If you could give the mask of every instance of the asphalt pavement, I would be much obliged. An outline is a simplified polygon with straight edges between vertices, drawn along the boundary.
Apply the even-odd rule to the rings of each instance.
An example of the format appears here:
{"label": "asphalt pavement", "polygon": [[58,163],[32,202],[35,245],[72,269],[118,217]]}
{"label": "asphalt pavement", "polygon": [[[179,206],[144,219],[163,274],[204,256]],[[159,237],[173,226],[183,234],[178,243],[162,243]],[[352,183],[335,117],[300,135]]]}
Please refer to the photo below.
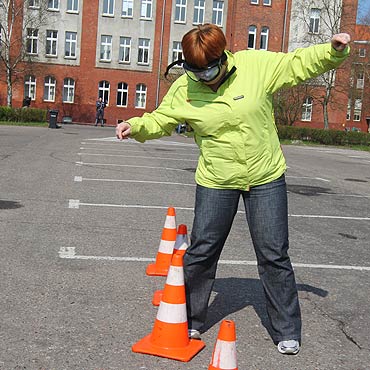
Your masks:
{"label": "asphalt pavement", "polygon": [[211,298],[206,332],[201,335],[206,347],[189,362],[181,362],[160,357],[133,353],[130,347],[152,331],[158,309],[151,304],[153,292],[164,287],[165,277],[148,277],[144,270],[156,257],[168,206],[175,207],[177,224],[186,224],[190,233],[192,223],[195,185],[194,180],[198,151],[192,140],[178,135],[141,144],[131,140],[120,142],[114,137],[114,128],[71,125],[67,124],[58,129],[0,126],[0,369],[55,370],[193,370],[208,369],[221,321],[228,318],[236,323],[238,369],[281,370],[297,369],[302,370],[364,370],[370,367],[370,153],[330,147],[283,146],[288,165],[287,175],[290,233],[290,255],[295,269],[303,319],[302,349],[298,356],[280,355],[267,332],[264,299],[255,264],[255,258],[241,203],[232,229],[222,254],[215,285]]}

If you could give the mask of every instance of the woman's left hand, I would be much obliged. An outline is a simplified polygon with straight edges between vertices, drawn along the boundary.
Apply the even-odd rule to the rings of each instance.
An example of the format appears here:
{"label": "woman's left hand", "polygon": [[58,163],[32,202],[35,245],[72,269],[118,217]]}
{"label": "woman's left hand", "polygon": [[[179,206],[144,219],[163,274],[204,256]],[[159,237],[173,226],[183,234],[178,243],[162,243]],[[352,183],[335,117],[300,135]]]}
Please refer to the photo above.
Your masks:
{"label": "woman's left hand", "polygon": [[349,34],[345,33],[340,33],[335,35],[334,35],[331,40],[332,47],[336,50],[339,51],[343,51],[348,45],[351,39]]}

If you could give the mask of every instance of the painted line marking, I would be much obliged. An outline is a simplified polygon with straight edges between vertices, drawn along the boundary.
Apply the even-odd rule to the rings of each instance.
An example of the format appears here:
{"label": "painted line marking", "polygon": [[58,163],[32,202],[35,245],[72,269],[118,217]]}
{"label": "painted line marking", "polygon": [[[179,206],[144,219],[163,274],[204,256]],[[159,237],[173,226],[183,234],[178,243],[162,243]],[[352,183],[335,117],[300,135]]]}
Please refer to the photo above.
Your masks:
{"label": "painted line marking", "polygon": [[304,179],[310,179],[317,180],[325,182],[331,182],[330,180],[322,178],[316,177],[299,176],[291,176],[287,175],[286,178]]}
{"label": "painted line marking", "polygon": [[[90,255],[77,255],[76,252],[75,247],[61,247],[59,251],[59,257],[63,259],[86,260],[109,261],[136,262],[151,262],[155,261],[155,258],[135,257],[94,256]],[[313,264],[296,263],[292,263],[293,267],[309,268],[318,269],[330,269],[349,270],[366,271],[370,271],[370,267],[366,266],[337,265]],[[257,261],[235,260],[219,260],[219,264],[230,265],[240,265],[257,266]]]}
{"label": "painted line marking", "polygon": [[157,184],[174,185],[187,186],[194,187],[197,185],[195,184],[180,183],[172,182],[154,181],[134,180],[114,179],[105,179],[87,178],[83,178],[79,176],[75,176],[74,181],[77,182],[88,181],[109,182],[119,182],[136,183]]}
{"label": "painted line marking", "polygon": [[[78,200],[69,200],[69,208],[78,208],[81,206],[104,207],[125,208],[151,209],[168,209],[168,206],[147,206],[134,204],[130,205],[124,204],[105,204],[87,203],[81,202]],[[334,219],[351,220],[362,221],[370,221],[370,217],[361,217],[341,216],[319,215],[306,215],[288,214],[289,217],[306,218],[311,218]],[[174,209],[194,211],[194,208],[190,207],[176,207],[175,205]],[[238,214],[244,214],[244,211],[237,211]]]}
{"label": "painted line marking", "polygon": [[168,141],[157,139],[151,140],[144,143],[140,143],[136,141],[133,139],[126,139],[122,141],[118,139],[115,137],[109,137],[105,138],[101,138],[85,139],[88,141],[107,142],[111,142],[128,144],[145,145],[157,145],[178,146],[185,146],[196,147],[197,149],[197,145],[192,143],[185,143],[173,141]]}
{"label": "painted line marking", "polygon": [[[133,150],[125,148],[119,149],[114,149],[98,148],[90,147],[88,148],[84,147],[80,147],[80,150],[85,150],[104,151],[120,153],[126,153],[124,152],[131,153],[141,153],[145,152],[143,150]],[[185,153],[179,153],[177,149],[175,147],[173,150],[169,151],[169,149],[166,149],[168,154],[176,153],[177,156],[186,156],[193,155],[198,157],[198,155],[197,153],[191,154],[188,153],[188,151]],[[145,151],[146,152],[148,152],[149,151]],[[82,153],[77,153],[80,154]]]}
{"label": "painted line marking", "polygon": [[88,165],[89,166],[104,166],[123,167],[139,168],[156,169],[165,170],[176,171],[189,172],[188,170],[176,168],[163,167],[149,166],[128,165],[124,164],[119,164],[99,163],[91,163],[79,161],[77,161],[76,164],[78,166]]}
{"label": "painted line marking", "polygon": [[79,152],[81,153],[77,153],[77,155],[82,156],[82,155],[89,156],[95,156],[114,157],[134,158],[136,159],[140,158],[141,159],[149,159],[153,160],[154,159],[170,161],[168,160],[176,161],[180,161],[178,160],[185,161],[194,162],[198,162],[198,160],[192,159],[184,159],[165,157],[161,157],[149,156],[151,157],[145,156],[130,156],[122,154],[114,154],[94,153],[83,153]]}

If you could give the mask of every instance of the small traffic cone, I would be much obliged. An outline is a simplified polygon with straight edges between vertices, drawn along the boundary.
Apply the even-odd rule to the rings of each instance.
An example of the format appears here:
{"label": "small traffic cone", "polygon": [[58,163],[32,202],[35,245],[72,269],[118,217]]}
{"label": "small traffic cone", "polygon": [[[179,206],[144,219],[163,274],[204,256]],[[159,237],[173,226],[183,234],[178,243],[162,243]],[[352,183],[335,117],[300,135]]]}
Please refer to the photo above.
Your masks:
{"label": "small traffic cone", "polygon": [[180,254],[174,253],[168,274],[162,300],[159,307],[154,325],[153,331],[148,335],[132,346],[133,352],[142,353],[187,362],[206,346],[201,340],[189,339],[188,334],[188,329],[185,292],[182,256]]}
{"label": "small traffic cone", "polygon": [[170,265],[174,247],[176,240],[176,216],[174,207],[169,207],[167,213],[163,230],[162,229],[162,234],[158,252],[156,258],[156,262],[147,266],[146,274],[150,276],[167,276],[168,270]]}
{"label": "small traffic cone", "polygon": [[[173,253],[184,255],[189,245],[187,229],[187,226],[183,224],[180,224],[177,231],[176,241],[174,246],[174,250]],[[157,290],[154,294],[153,296],[152,303],[154,306],[159,306],[163,294],[163,290]]]}
{"label": "small traffic cone", "polygon": [[237,364],[236,353],[236,336],[235,323],[231,320],[223,320],[221,324],[216,343],[214,349],[211,362],[209,366],[208,370],[238,370]]}

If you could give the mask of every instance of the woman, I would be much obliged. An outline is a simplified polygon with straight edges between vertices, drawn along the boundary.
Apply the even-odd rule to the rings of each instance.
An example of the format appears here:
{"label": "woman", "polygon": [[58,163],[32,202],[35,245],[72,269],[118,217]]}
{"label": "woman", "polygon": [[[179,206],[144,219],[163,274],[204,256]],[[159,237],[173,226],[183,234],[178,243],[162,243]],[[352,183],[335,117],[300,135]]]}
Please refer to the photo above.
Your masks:
{"label": "woman", "polygon": [[233,54],[226,50],[226,40],[221,29],[214,25],[206,24],[192,29],[182,38],[182,48],[185,59],[183,66],[186,73],[174,82],[158,108],[154,111],[121,123],[116,128],[116,136],[122,140],[130,136],[140,142],[171,134],[177,125],[184,122],[192,128],[200,153],[196,174],[196,190],[195,213],[191,236],[191,243],[184,257],[184,267],[187,302],[189,333],[190,338],[198,338],[205,322],[209,299],[215,278],[218,260],[234,219],[241,195],[244,202],[247,220],[257,259],[259,275],[264,289],[272,338],[282,354],[295,354],[299,352],[301,336],[301,317],[294,274],[288,254],[288,218],[286,185],[284,175],[286,164],[279,142],[273,117],[272,94],[283,87],[292,86],[337,67],[349,54],[348,44],[350,40],[349,34],[334,35],[330,44],[317,45],[287,53],[275,53],[266,51],[246,50]]}

